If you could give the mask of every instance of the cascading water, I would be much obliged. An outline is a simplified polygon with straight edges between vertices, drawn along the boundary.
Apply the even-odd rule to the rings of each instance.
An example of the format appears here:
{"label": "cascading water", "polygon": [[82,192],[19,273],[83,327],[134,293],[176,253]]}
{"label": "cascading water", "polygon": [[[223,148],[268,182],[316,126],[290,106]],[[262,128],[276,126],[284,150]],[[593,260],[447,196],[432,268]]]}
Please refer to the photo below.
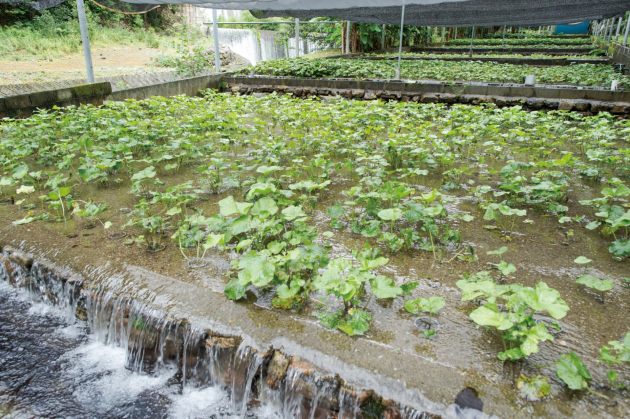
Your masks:
{"label": "cascading water", "polygon": [[[228,47],[235,53],[247,59],[253,66],[262,61],[286,58],[286,57],[296,57],[295,44],[295,38],[289,38],[288,44],[284,43],[276,31],[241,29],[219,28],[219,45]],[[321,46],[314,42],[303,40],[300,43],[300,55],[323,50]]]}
{"label": "cascading water", "polygon": [[[87,286],[79,276],[62,274],[51,265],[36,262],[31,265],[21,253],[15,252],[0,255],[0,388],[0,416],[12,418],[32,417],[157,418],[205,418],[212,417],[297,418],[312,419],[332,416],[345,419],[362,418],[361,407],[368,393],[347,390],[336,377],[316,371],[299,357],[288,357],[280,352],[255,350],[253,343],[230,337],[215,336],[131,299]],[[420,417],[412,410],[401,412],[403,418]]]}

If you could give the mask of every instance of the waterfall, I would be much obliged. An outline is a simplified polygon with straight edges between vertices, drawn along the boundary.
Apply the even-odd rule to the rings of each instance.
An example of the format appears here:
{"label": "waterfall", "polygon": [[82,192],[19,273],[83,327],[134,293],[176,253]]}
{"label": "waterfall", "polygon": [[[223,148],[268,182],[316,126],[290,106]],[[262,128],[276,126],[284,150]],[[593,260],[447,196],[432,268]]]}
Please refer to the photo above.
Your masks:
{"label": "waterfall", "polygon": [[[241,29],[219,28],[219,42],[220,46],[227,46],[235,53],[245,58],[253,65],[255,65],[262,61],[279,59],[296,56],[295,47],[295,38],[288,39],[288,45],[284,42],[277,31]],[[300,46],[300,56],[310,53],[324,50],[325,48],[314,42],[308,41],[301,39]]]}

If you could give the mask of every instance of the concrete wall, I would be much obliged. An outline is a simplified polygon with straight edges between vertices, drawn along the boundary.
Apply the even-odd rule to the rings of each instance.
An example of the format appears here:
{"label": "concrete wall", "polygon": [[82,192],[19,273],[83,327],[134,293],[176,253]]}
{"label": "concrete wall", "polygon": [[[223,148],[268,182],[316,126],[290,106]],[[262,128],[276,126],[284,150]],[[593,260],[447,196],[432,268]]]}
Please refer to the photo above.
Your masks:
{"label": "concrete wall", "polygon": [[0,98],[0,118],[10,117],[15,118],[25,118],[31,116],[37,109],[50,109],[55,106],[60,107],[89,104],[100,106],[105,100],[116,101],[122,101],[128,99],[142,100],[154,96],[172,97],[178,95],[196,96],[200,90],[219,88],[223,74],[195,77],[113,92],[111,83],[103,82],[53,90],[30,93]]}
{"label": "concrete wall", "polygon": [[38,109],[49,109],[55,106],[60,107],[65,107],[73,105],[91,104],[97,106],[102,104],[105,97],[113,92],[110,82],[101,82],[99,83],[81,85],[54,90],[36,92],[13,96],[8,96],[0,99],[0,118],[8,117],[15,118],[23,118],[31,116]]}

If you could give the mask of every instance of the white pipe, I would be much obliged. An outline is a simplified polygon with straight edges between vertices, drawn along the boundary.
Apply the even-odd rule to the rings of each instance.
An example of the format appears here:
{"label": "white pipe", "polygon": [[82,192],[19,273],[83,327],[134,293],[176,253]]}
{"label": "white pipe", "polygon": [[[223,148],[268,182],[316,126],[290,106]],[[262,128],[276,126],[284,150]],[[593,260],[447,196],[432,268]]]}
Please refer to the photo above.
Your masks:
{"label": "white pipe", "polygon": [[475,32],[475,26],[473,26],[472,29],[471,38],[471,42],[469,52],[469,56],[472,57],[473,52],[472,47],[473,49],[473,44]]}
{"label": "white pipe", "polygon": [[404,20],[405,10],[405,6],[404,4],[402,5],[401,16],[400,32],[399,39],[399,46],[398,63],[398,67],[396,73],[396,79],[400,79],[401,77],[401,56],[402,52],[403,32]]}
{"label": "white pipe", "polygon": [[541,32],[542,26],[539,26],[538,33],[539,35]]}
{"label": "white pipe", "polygon": [[502,44],[502,48],[504,47],[505,37],[506,29],[506,25],[504,25],[503,31]]}
{"label": "white pipe", "polygon": [[299,57],[300,55],[300,42],[299,23],[299,18],[296,18],[295,21],[295,29],[296,49],[296,57]]}
{"label": "white pipe", "polygon": [[629,17],[625,32],[623,44],[623,46],[625,46],[627,45],[628,37],[630,29],[630,17]]}
{"label": "white pipe", "polygon": [[454,38],[452,39],[457,39],[457,37],[458,27],[454,27]]}
{"label": "white pipe", "polygon": [[445,27],[442,27],[441,41],[444,42],[445,40]]}
{"label": "white pipe", "polygon": [[216,9],[212,9],[213,29],[214,46],[215,62],[215,71],[218,73],[221,69],[220,57],[219,46],[218,23],[217,13]]}
{"label": "white pipe", "polygon": [[76,0],[79,21],[83,47],[86,68],[88,83],[95,83],[94,75],[88,31],[84,5],[84,0]]}

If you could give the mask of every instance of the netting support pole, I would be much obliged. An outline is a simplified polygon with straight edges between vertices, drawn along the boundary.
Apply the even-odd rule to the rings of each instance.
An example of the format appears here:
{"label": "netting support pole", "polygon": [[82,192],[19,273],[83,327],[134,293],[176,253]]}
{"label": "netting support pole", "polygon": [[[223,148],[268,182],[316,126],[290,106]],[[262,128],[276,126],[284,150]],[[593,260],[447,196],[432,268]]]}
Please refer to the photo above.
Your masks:
{"label": "netting support pole", "polygon": [[611,22],[608,36],[608,40],[610,41],[612,40],[612,36],[614,24],[615,22],[615,18],[612,18]]}
{"label": "netting support pole", "polygon": [[445,27],[442,27],[441,40],[443,43],[445,40]]}
{"label": "netting support pole", "polygon": [[630,17],[629,17],[625,32],[623,44],[623,46],[625,46],[627,45],[628,37],[630,30]]}
{"label": "netting support pole", "polygon": [[507,26],[505,24],[503,30],[502,44],[502,48],[504,47],[505,37],[506,30]]}
{"label": "netting support pole", "polygon": [[220,60],[219,42],[218,27],[218,22],[217,13],[216,9],[212,9],[213,29],[214,52],[215,58],[215,70],[217,73],[220,72],[221,67]]}
{"label": "netting support pole", "polygon": [[473,53],[473,45],[475,33],[475,26],[472,26],[471,40],[469,52],[469,57],[472,57]]}
{"label": "netting support pole", "polygon": [[347,21],[346,26],[346,54],[349,54],[350,52],[350,36],[351,22],[349,21]]}
{"label": "netting support pole", "polygon": [[295,21],[295,32],[296,52],[296,57],[299,57],[300,55],[300,42],[299,23],[299,18],[296,18]]}
{"label": "netting support pole", "polygon": [[538,33],[539,35],[541,32],[542,26],[539,26]]}
{"label": "netting support pole", "polygon": [[81,35],[85,61],[87,76],[88,83],[95,83],[94,75],[88,31],[84,2],[83,0],[76,0],[80,30]]}
{"label": "netting support pole", "polygon": [[454,27],[454,35],[453,39],[457,39],[457,37],[458,27]]}
{"label": "netting support pole", "polygon": [[400,79],[401,77],[401,58],[402,52],[403,32],[404,20],[405,10],[405,6],[403,3],[401,13],[401,23],[400,27],[399,44],[398,65],[396,73],[396,79]]}
{"label": "netting support pole", "polygon": [[621,27],[622,23],[623,17],[620,17],[618,23],[616,31],[615,40],[616,41],[618,41],[620,34]]}
{"label": "netting support pole", "polygon": [[386,26],[384,23],[382,26],[382,49],[385,49],[386,31]]}

